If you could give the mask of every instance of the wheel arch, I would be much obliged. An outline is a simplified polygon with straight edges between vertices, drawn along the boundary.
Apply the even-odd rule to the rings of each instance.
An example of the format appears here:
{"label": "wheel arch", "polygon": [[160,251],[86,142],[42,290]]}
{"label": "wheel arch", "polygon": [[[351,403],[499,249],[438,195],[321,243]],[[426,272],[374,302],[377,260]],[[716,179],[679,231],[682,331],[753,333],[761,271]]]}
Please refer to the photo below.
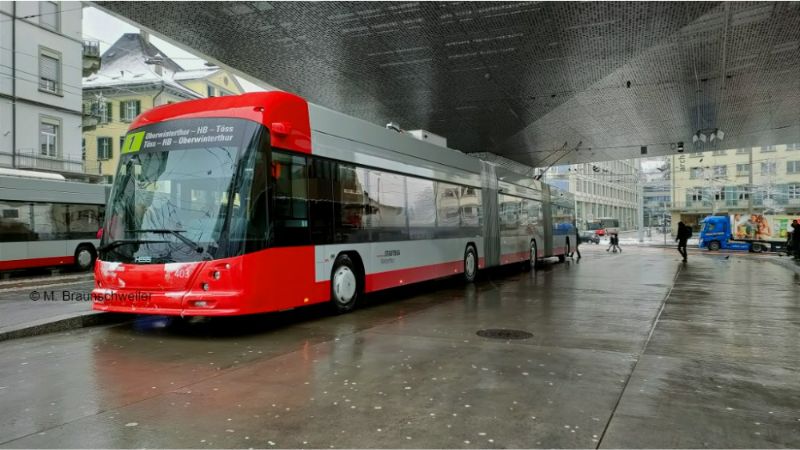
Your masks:
{"label": "wheel arch", "polygon": [[73,252],[77,252],[78,249],[82,247],[89,247],[93,252],[97,253],[97,248],[92,242],[86,241],[82,241],[75,245]]}
{"label": "wheel arch", "polygon": [[[365,267],[363,259],[359,253],[355,250],[344,250],[339,252],[334,260],[338,259],[342,255],[347,255],[352,261],[355,265],[356,273],[362,292],[366,291],[366,274]],[[331,269],[331,271],[335,270],[335,264]]]}

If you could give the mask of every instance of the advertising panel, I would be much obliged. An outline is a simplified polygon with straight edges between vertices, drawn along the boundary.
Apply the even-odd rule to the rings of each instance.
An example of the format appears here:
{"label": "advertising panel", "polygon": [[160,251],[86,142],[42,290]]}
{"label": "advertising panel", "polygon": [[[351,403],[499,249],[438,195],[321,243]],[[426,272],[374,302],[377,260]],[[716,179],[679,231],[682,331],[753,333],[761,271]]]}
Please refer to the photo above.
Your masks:
{"label": "advertising panel", "polygon": [[731,227],[734,239],[753,239],[783,241],[787,239],[792,220],[800,220],[800,217],[787,215],[740,214],[734,214],[730,216],[731,220]]}

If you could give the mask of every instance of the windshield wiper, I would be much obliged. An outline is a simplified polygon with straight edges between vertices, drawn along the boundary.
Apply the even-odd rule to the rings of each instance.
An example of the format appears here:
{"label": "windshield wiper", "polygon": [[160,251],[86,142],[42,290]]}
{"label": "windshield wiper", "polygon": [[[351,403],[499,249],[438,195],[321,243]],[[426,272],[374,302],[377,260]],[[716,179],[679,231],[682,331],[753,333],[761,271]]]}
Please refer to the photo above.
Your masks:
{"label": "windshield wiper", "polygon": [[103,246],[98,248],[99,251],[105,251],[110,250],[119,246],[129,244],[136,244],[159,243],[168,243],[168,241],[154,240],[149,240],[127,239],[123,239],[119,240],[115,240]]}
{"label": "windshield wiper", "polygon": [[185,230],[159,229],[132,229],[127,232],[140,233],[171,234],[189,246],[194,248],[197,253],[204,253],[204,249],[201,245],[182,235],[179,233],[185,233]]}

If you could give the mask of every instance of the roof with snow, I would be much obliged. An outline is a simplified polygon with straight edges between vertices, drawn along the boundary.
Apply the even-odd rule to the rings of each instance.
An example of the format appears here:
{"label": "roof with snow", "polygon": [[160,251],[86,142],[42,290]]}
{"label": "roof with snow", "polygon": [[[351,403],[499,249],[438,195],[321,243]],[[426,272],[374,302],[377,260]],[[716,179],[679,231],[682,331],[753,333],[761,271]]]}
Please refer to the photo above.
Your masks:
{"label": "roof with snow", "polygon": [[[167,56],[153,44],[146,40],[139,33],[125,33],[101,56],[101,68],[98,72],[82,79],[83,89],[102,88],[109,88],[125,86],[131,87],[163,83],[190,98],[198,98],[202,96],[178,83],[176,79],[176,75],[184,72],[183,68]],[[156,71],[160,65],[160,74]]]}
{"label": "roof with snow", "polygon": [[146,61],[153,63],[160,59],[162,67],[173,72],[180,72],[184,70],[181,66],[171,59],[163,52],[138,33],[125,33],[101,56],[101,68],[100,72],[125,70],[136,72],[152,70],[155,64],[147,64]]}
{"label": "roof with snow", "polygon": [[212,67],[182,71],[176,73],[174,77],[175,80],[184,81],[188,80],[203,79],[215,74],[221,70],[219,67],[214,66]]}

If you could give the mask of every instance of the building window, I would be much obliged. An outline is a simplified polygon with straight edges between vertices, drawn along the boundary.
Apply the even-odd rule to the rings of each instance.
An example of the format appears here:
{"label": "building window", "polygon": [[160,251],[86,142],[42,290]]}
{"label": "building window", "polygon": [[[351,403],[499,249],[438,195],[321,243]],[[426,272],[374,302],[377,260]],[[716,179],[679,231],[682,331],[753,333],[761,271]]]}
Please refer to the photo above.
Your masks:
{"label": "building window", "polygon": [[213,86],[209,85],[207,87],[207,97],[214,97],[215,95],[215,90]]}
{"label": "building window", "polygon": [[726,177],[727,175],[727,166],[723,165],[713,166],[714,176],[717,177]]}
{"label": "building window", "polygon": [[714,156],[725,156],[726,154],[726,150],[716,150],[712,152],[713,157]]}
{"label": "building window", "polygon": [[789,144],[786,146],[786,150],[789,151],[793,151],[800,150],[800,143],[792,143],[794,144]]}
{"label": "building window", "polygon": [[736,164],[736,170],[737,176],[748,176],[750,173],[750,165],[748,164]]}
{"label": "building window", "polygon": [[792,174],[800,173],[800,160],[797,160],[793,161],[787,161],[787,173]]}
{"label": "building window", "polygon": [[699,167],[694,167],[690,168],[690,179],[697,179],[702,178],[703,174],[703,168]]}
{"label": "building window", "polygon": [[739,155],[745,154],[749,154],[751,149],[749,148],[740,148],[736,149],[736,154]]}
{"label": "building window", "polygon": [[761,165],[761,174],[764,175],[772,175],[776,174],[777,163],[775,162],[762,162]]}
{"label": "building window", "polygon": [[789,184],[788,187],[788,198],[792,200],[800,199],[800,183],[795,183],[793,184]]}
{"label": "building window", "polygon": [[112,137],[97,137],[97,154],[98,160],[108,160],[112,158],[113,154],[112,141]]}
{"label": "building window", "polygon": [[39,90],[45,92],[60,95],[61,91],[61,57],[60,53],[40,47],[39,50]]}
{"label": "building window", "polygon": [[715,200],[718,201],[724,201],[726,198],[724,189],[721,189],[715,192]]}
{"label": "building window", "polygon": [[140,113],[140,100],[128,100],[120,102],[120,115],[121,121],[126,122],[132,122]]}
{"label": "building window", "polygon": [[39,24],[54,31],[60,31],[60,17],[59,10],[60,12],[59,2],[45,1],[39,3],[40,14],[39,17]]}
{"label": "building window", "polygon": [[40,153],[42,156],[55,157],[58,155],[59,149],[59,131],[60,125],[57,120],[43,119],[40,123]]}
{"label": "building window", "polygon": [[86,139],[84,138],[82,138],[82,147],[81,145],[82,153],[82,160],[85,161],[86,159]]}
{"label": "building window", "polygon": [[761,147],[761,153],[769,153],[776,152],[776,146],[770,145],[769,146]]}
{"label": "building window", "polygon": [[105,124],[109,123],[109,122],[113,121],[112,104],[111,102],[103,102],[98,104],[98,118],[100,123]]}
{"label": "building window", "polygon": [[738,200],[747,200],[751,197],[746,187],[740,187],[738,191]]}
{"label": "building window", "polygon": [[700,188],[696,188],[691,191],[691,200],[694,202],[700,202],[703,200],[702,189]]}

